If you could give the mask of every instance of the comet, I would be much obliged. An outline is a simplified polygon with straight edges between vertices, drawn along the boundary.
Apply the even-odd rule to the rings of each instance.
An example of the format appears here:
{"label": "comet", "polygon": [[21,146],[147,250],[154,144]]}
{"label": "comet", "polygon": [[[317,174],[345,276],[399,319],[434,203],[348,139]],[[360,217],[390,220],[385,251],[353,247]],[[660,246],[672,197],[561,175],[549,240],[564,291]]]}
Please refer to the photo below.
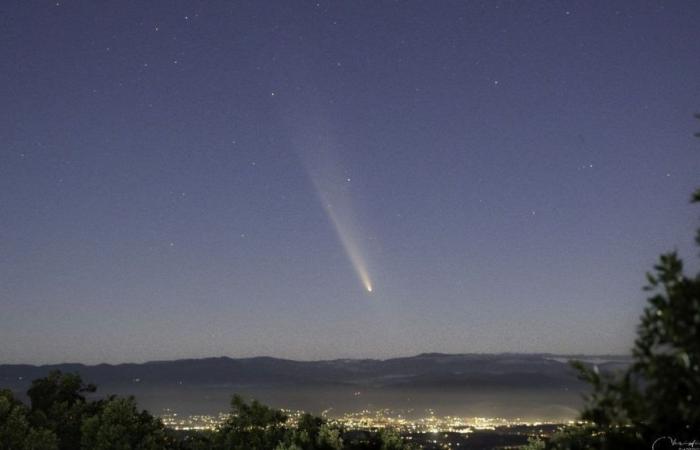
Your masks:
{"label": "comet", "polygon": [[373,293],[373,284],[368,271],[367,264],[357,243],[353,227],[350,225],[352,222],[348,208],[337,209],[334,205],[338,202],[345,203],[348,199],[337,198],[335,202],[331,202],[329,196],[328,191],[321,188],[318,184],[318,180],[312,177],[315,187],[338,238],[360,281],[368,293]]}
{"label": "comet", "polygon": [[291,140],[304,167],[344,251],[365,291],[370,294],[375,290],[362,248],[357,217],[352,206],[352,190],[351,178],[347,173],[347,166],[341,162],[344,146],[334,138],[333,128],[324,120],[327,115],[321,106],[329,103],[320,99],[298,98],[297,101],[290,101],[287,106],[279,105],[281,115],[289,130]]}

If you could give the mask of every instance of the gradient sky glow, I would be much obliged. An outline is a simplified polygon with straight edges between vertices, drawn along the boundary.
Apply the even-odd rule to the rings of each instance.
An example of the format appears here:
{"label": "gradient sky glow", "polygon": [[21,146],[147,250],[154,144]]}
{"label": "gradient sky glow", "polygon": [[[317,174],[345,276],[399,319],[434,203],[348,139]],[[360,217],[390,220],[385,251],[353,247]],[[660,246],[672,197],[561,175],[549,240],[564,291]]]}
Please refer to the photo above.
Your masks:
{"label": "gradient sky glow", "polygon": [[[400,356],[426,352],[503,352],[618,353],[629,349],[644,302],[644,275],[661,252],[675,248],[696,261],[692,240],[699,212],[688,204],[691,191],[700,183],[700,125],[691,115],[700,110],[700,2],[694,1],[439,1],[303,1],[119,2],[7,0],[0,9],[0,363],[115,362],[192,357],[267,355],[299,359]],[[351,252],[356,251],[374,285],[372,294],[362,287]],[[349,235],[350,252],[337,233]]]}

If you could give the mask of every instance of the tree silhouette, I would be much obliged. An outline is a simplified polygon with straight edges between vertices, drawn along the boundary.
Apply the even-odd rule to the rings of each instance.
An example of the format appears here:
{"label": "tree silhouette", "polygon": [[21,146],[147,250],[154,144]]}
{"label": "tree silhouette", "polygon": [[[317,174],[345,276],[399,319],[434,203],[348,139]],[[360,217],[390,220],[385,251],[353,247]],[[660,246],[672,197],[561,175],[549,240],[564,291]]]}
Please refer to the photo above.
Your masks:
{"label": "tree silhouette", "polygon": [[[580,416],[591,424],[584,427],[569,429],[551,439],[545,446],[549,449],[595,449],[648,448],[655,441],[670,445],[672,439],[681,442],[691,442],[700,438],[700,273],[693,276],[685,274],[683,262],[675,251],[661,255],[652,272],[647,274],[648,285],[644,288],[651,295],[641,317],[632,353],[633,363],[625,372],[614,374],[600,374],[596,366],[590,367],[579,361],[571,362],[581,379],[591,384],[592,392],[586,398],[586,404]],[[691,203],[700,203],[700,188],[692,194]],[[696,241],[700,246],[700,227],[696,235]]]}
{"label": "tree silhouette", "polygon": [[240,395],[234,395],[231,401],[232,413],[228,420],[219,428],[215,440],[219,448],[234,450],[268,450],[272,449],[283,440],[285,433],[284,425],[287,418],[282,412],[268,407],[255,400],[248,404]]}
{"label": "tree silhouette", "polygon": [[84,420],[81,427],[81,448],[85,450],[156,450],[168,448],[174,445],[175,441],[166,430],[161,421],[156,419],[146,411],[138,412],[134,398],[113,398],[103,404],[98,413]]}
{"label": "tree silhouette", "polygon": [[27,393],[31,402],[31,411],[30,418],[33,425],[51,430],[57,436],[60,450],[74,450],[80,448],[80,430],[82,419],[85,415],[89,415],[94,411],[95,404],[88,404],[83,394],[95,392],[95,385],[84,384],[80,376],[76,374],[66,374],[59,371],[52,371],[45,377],[33,381]]}
{"label": "tree silhouette", "polygon": [[58,450],[58,439],[54,433],[48,429],[33,427],[29,420],[29,411],[22,403],[15,399],[11,392],[5,389],[0,391],[0,450]]}

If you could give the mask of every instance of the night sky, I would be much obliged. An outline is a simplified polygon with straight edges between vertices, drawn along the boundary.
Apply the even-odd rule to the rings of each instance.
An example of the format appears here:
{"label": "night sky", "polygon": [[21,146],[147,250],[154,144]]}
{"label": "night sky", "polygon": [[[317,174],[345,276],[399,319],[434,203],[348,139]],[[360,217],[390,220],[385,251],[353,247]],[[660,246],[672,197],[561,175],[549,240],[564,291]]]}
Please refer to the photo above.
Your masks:
{"label": "night sky", "polygon": [[298,359],[399,356],[427,352],[623,353],[630,349],[645,300],[644,275],[661,252],[675,248],[696,261],[692,240],[699,213],[688,202],[700,174],[700,123],[691,116],[700,110],[700,2],[320,1],[102,2],[2,1],[0,19],[0,362],[116,362],[226,355],[237,357],[264,355]]}

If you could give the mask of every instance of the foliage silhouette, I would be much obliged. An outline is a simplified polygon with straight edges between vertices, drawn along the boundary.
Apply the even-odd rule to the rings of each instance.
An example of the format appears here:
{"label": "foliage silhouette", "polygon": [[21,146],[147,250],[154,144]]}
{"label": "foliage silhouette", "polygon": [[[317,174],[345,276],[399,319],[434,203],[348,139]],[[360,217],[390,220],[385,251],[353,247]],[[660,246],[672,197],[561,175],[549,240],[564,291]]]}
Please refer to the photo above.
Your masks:
{"label": "foliage silhouette", "polygon": [[[592,390],[580,417],[590,425],[568,429],[554,436],[544,446],[548,449],[648,449],[657,439],[674,439],[678,442],[690,442],[700,440],[700,274],[686,276],[683,262],[675,251],[660,256],[652,272],[647,274],[647,285],[644,289],[651,295],[641,317],[632,353],[633,363],[626,371],[614,374],[601,374],[595,366],[591,367],[579,361],[570,363],[578,372],[580,378],[591,385]],[[700,203],[700,188],[691,195],[691,203]],[[696,242],[700,246],[700,228],[697,229]],[[531,443],[530,448],[534,449],[543,443]]]}
{"label": "foliage silhouette", "polygon": [[85,450],[133,449],[144,450],[155,450],[175,447],[175,439],[166,430],[162,423],[145,411],[138,412],[134,398],[112,398],[103,404],[98,413],[85,419],[81,427],[81,448]]}
{"label": "foliage silhouette", "polygon": [[65,374],[58,371],[52,371],[45,377],[33,381],[27,393],[31,403],[31,411],[30,420],[33,425],[51,430],[58,437],[59,450],[74,450],[80,448],[80,429],[83,417],[93,414],[99,405],[95,403],[87,403],[84,394],[95,392],[95,386],[83,383],[79,375],[75,374]]}
{"label": "foliage silhouette", "polygon": [[0,450],[13,450],[17,449],[24,450],[58,450],[58,439],[53,431],[41,427],[33,427],[29,420],[29,411],[22,403],[15,399],[10,390],[0,390]]}
{"label": "foliage silhouette", "polygon": [[16,399],[9,390],[0,390],[0,450],[266,450],[407,450],[411,448],[397,435],[388,431],[372,433],[365,439],[344,443],[342,429],[329,425],[321,418],[306,414],[293,426],[289,424],[284,413],[255,401],[247,402],[240,396],[234,395],[231,401],[231,415],[217,430],[206,432],[190,432],[177,438],[175,432],[165,427],[162,422],[146,411],[139,411],[133,397],[123,398],[112,396],[103,399],[89,400],[83,395],[96,392],[96,386],[84,383],[79,375],[53,371],[45,377],[33,381],[28,393],[31,403],[29,408]]}

